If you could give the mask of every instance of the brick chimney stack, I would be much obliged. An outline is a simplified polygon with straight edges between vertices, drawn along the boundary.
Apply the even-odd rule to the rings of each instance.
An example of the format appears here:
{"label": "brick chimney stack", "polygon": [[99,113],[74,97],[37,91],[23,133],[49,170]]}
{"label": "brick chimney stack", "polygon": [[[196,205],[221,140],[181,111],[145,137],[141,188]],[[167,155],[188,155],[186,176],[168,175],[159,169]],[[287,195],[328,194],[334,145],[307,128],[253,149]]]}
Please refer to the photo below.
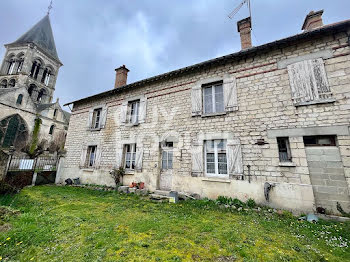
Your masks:
{"label": "brick chimney stack", "polygon": [[246,18],[241,20],[237,22],[237,28],[239,33],[240,31],[241,45],[242,49],[252,48],[251,33],[251,18],[249,17]]}
{"label": "brick chimney stack", "polygon": [[118,88],[126,85],[127,83],[127,78],[129,70],[124,65],[120,67],[116,69],[115,68],[116,74],[115,87],[113,88]]}
{"label": "brick chimney stack", "polygon": [[324,11],[322,10],[318,11],[315,11],[317,12],[312,11],[307,15],[304,21],[302,28],[302,30],[306,31],[314,29],[323,26],[322,15]]}

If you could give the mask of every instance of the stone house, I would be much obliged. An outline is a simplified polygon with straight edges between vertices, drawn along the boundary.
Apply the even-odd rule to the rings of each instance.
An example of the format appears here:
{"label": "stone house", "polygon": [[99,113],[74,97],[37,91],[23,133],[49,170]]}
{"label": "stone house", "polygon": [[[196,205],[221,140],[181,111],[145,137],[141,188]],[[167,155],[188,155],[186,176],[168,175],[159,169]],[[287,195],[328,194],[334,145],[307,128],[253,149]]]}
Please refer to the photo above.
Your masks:
{"label": "stone house", "polygon": [[115,185],[108,171],[119,166],[126,168],[123,185],[142,181],[149,190],[172,190],[198,194],[203,197],[215,198],[220,195],[246,200],[252,197],[256,202],[274,207],[300,211],[312,211],[317,207],[324,208],[331,213],[336,213],[337,201],[345,211],[350,209],[349,189],[350,185],[350,134],[349,130],[350,88],[350,49],[349,44],[350,20],[323,26],[321,10],[307,15],[300,34],[252,48],[250,18],[243,19],[237,24],[241,37],[242,50],[238,52],[136,82],[127,85],[128,69],[124,66],[116,69],[116,80],[114,89],[72,102],[73,108],[66,144],[67,154],[60,167],[58,182],[63,183],[65,179],[80,177],[81,183]]}
{"label": "stone house", "polygon": [[48,14],[18,39],[15,42],[5,45],[6,50],[5,55],[0,68],[0,148],[7,148],[11,146],[19,147],[31,136],[37,119],[41,120],[39,136],[49,142],[59,137],[64,137],[67,131],[69,122],[70,114],[62,109],[58,100],[52,102],[58,72],[62,64],[58,57],[51,26],[49,15]]}

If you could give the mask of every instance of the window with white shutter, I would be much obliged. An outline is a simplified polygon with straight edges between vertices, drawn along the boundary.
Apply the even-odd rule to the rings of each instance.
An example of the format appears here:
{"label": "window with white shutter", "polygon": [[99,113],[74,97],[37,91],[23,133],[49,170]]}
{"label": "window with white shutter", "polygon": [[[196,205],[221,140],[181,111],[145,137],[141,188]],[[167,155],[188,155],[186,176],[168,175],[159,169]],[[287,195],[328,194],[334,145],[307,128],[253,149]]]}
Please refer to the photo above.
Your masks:
{"label": "window with white shutter", "polygon": [[92,108],[89,112],[88,123],[88,129],[91,130],[99,130],[105,127],[107,115],[107,108],[106,106],[102,106],[100,107],[96,107]]}
{"label": "window with white shutter", "polygon": [[208,79],[208,81],[212,80],[212,82],[206,83],[203,80],[199,81],[193,86],[191,94],[192,110],[192,116],[202,116],[220,114],[227,112],[230,112],[238,110],[237,96],[236,81],[235,77],[231,76],[227,76],[222,80],[219,78],[214,78]]}
{"label": "window with white shutter", "polygon": [[319,102],[326,101],[332,97],[332,94],[328,82],[323,60],[322,57],[318,59],[301,61],[287,66],[289,77],[291,89],[292,97],[294,104],[299,105],[306,104],[314,102]]}
{"label": "window with white shutter", "polygon": [[240,139],[236,138],[237,139],[228,139],[227,142],[227,149],[228,169],[229,175],[230,177],[240,175],[244,174],[243,173],[242,150],[241,149]]}
{"label": "window with white shutter", "polygon": [[196,177],[204,175],[203,174],[203,144],[201,143],[196,143],[192,145],[191,153],[192,163],[192,176]]}

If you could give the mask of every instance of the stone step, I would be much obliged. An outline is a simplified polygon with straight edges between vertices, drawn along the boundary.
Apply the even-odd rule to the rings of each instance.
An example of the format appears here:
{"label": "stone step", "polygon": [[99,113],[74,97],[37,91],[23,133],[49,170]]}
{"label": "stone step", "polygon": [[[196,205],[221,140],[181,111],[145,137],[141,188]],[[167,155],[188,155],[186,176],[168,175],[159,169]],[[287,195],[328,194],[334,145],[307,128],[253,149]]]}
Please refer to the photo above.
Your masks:
{"label": "stone step", "polygon": [[154,194],[150,194],[150,199],[157,200],[167,200],[171,198],[169,197],[164,195]]}
{"label": "stone step", "polygon": [[161,190],[156,190],[155,189],[154,194],[166,196],[169,196],[170,192],[171,191]]}

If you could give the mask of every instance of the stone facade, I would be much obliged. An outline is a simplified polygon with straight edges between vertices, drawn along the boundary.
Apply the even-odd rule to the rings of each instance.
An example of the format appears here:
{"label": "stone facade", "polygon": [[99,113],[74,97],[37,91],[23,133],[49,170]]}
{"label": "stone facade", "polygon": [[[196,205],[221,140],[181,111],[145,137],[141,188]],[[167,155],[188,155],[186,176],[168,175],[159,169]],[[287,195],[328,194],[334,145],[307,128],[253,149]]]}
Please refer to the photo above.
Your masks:
{"label": "stone facade", "polygon": [[[58,182],[62,182],[67,178],[80,177],[81,183],[114,185],[108,171],[125,163],[125,152],[122,145],[136,143],[136,158],[141,155],[141,160],[136,159],[136,169],[124,177],[124,184],[143,181],[149,190],[161,189],[162,183],[167,184],[167,189],[199,194],[203,197],[215,198],[220,195],[235,197],[245,200],[252,197],[259,203],[275,207],[301,211],[313,211],[316,206],[315,198],[303,136],[334,135],[343,165],[342,193],[345,197],[340,200],[344,210],[349,210],[350,166],[350,135],[349,131],[350,87],[350,51],[349,42],[350,24],[348,20],[333,30],[326,30],[296,38],[290,38],[242,53],[226,60],[179,73],[168,74],[155,80],[128,86],[74,102],[66,146],[67,156],[60,168]],[[296,104],[293,99],[288,65],[311,59],[322,59],[331,92],[331,97],[316,103]],[[235,166],[227,177],[213,177],[206,174],[203,157],[204,142],[213,139],[224,139],[236,143],[238,151]],[[214,83],[221,80],[226,85],[232,86],[232,101],[224,100],[233,107],[220,114],[208,115],[194,112],[194,90],[208,83]],[[124,124],[125,104],[136,99],[144,100],[145,120],[137,125]],[[163,141],[171,141],[173,145],[173,168],[165,174],[161,169],[162,145]],[[89,129],[89,120],[92,110],[99,107],[104,108],[105,112],[103,128],[93,130]],[[289,137],[291,162],[280,162],[277,137]],[[88,145],[97,145],[95,166],[90,168],[82,167]],[[269,203],[264,197],[264,185],[268,181],[272,186]],[[327,211],[337,213],[336,209],[332,205]],[[334,188],[324,187],[330,193]],[[194,159],[199,155],[199,160]]]}

